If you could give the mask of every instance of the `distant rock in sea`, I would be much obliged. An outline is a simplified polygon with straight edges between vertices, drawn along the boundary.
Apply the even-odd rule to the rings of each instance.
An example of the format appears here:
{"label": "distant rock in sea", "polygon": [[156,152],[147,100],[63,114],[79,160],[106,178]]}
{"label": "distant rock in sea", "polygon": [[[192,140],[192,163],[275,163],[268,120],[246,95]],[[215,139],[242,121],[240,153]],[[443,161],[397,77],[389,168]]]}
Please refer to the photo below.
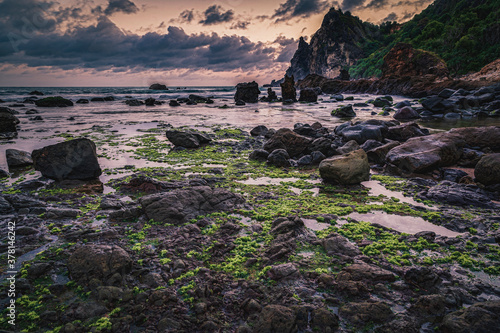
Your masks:
{"label": "distant rock in sea", "polygon": [[157,83],[153,84],[148,88],[151,90],[169,90],[166,85]]}

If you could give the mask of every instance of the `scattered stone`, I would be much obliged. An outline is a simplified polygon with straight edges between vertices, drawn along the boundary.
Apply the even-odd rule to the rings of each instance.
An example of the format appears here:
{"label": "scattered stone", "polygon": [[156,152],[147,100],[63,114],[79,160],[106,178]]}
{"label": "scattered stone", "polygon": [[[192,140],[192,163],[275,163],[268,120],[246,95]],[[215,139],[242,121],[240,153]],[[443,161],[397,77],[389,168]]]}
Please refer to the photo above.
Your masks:
{"label": "scattered stone", "polygon": [[78,104],[89,104],[90,101],[87,99],[80,99],[75,102]]}
{"label": "scattered stone", "polygon": [[180,147],[189,148],[197,148],[204,144],[208,143],[213,140],[207,135],[203,133],[191,131],[183,131],[171,130],[166,132],[166,135],[169,141],[176,146]]}
{"label": "scattered stone", "polygon": [[251,160],[262,161],[267,161],[269,154],[266,150],[258,149],[256,150],[255,150],[249,155],[249,159]]}
{"label": "scattered stone", "polygon": [[275,149],[269,154],[267,159],[269,163],[275,166],[280,167],[289,167],[291,166],[290,161],[290,157],[288,153],[285,149]]}
{"label": "scattered stone", "polygon": [[263,148],[270,153],[277,149],[285,149],[291,157],[298,156],[307,151],[309,145],[312,141],[311,139],[300,135],[289,129],[283,128],[272,135],[272,137],[265,143]]}
{"label": "scattered stone", "polygon": [[145,100],[145,105],[148,106],[155,106],[156,104],[156,99],[151,97]]}
{"label": "scattered stone", "polygon": [[321,176],[324,180],[334,182],[343,185],[347,185],[358,184],[369,179],[370,167],[366,153],[361,149],[358,150],[345,155],[332,157],[324,160],[320,163],[319,170]]}
{"label": "scattered stone", "polygon": [[237,90],[235,94],[234,99],[237,103],[237,101],[242,101],[248,103],[257,103],[260,92],[258,85],[254,80],[253,82],[245,83],[241,83],[237,84],[236,88]]}
{"label": "scattered stone", "polygon": [[488,301],[474,304],[471,306],[451,313],[446,315],[443,320],[440,329],[445,333],[463,333],[478,332],[476,333],[496,332],[500,331],[500,301]]}
{"label": "scattered stone", "polygon": [[315,89],[309,88],[305,88],[300,91],[300,96],[299,101],[304,102],[308,102],[310,103],[317,102],[318,98],[318,95]]}
{"label": "scattered stone", "polygon": [[39,107],[63,107],[74,106],[73,102],[67,99],[58,96],[56,97],[49,97],[35,101],[35,105]]}
{"label": "scattered stone", "polygon": [[33,91],[32,91],[28,94],[30,95],[43,96],[44,94],[45,93],[35,90]]}
{"label": "scattered stone", "polygon": [[387,139],[393,140],[401,142],[404,142],[411,138],[425,136],[429,134],[427,130],[421,128],[417,123],[411,122],[412,123],[401,124],[403,125],[393,126],[389,127],[386,136]]}
{"label": "scattered stone", "polygon": [[383,108],[381,107],[391,106],[392,104],[392,102],[391,101],[384,97],[379,97],[375,99],[372,104],[375,106],[373,107],[378,107]]}
{"label": "scattered stone", "polygon": [[96,146],[91,140],[82,138],[68,141],[45,147],[32,152],[32,156],[35,169],[41,172],[44,177],[57,180],[70,179],[76,179],[83,180],[96,178],[100,176],[102,172],[98,162],[96,151]]}
{"label": "scattered stone", "polygon": [[253,136],[264,136],[267,134],[268,130],[268,128],[267,127],[263,125],[261,125],[254,127],[250,132],[250,134]]}
{"label": "scattered stone", "polygon": [[180,106],[181,104],[176,100],[170,100],[169,102],[169,106],[176,107],[176,106]]}
{"label": "scattered stone", "polygon": [[407,120],[420,118],[420,116],[417,111],[415,111],[412,107],[408,106],[405,106],[397,111],[394,115],[393,117],[394,119],[403,120]]}
{"label": "scattered stone", "polygon": [[347,106],[344,106],[336,109],[331,112],[331,115],[336,117],[343,118],[349,118],[356,117],[356,113],[354,111],[351,104]]}
{"label": "scattered stone", "polygon": [[177,225],[183,224],[200,215],[204,215],[215,212],[228,211],[245,202],[242,196],[220,188],[213,189],[207,186],[196,186],[190,188],[174,190],[169,192],[156,194],[145,196],[139,199],[140,204],[144,207],[147,218],[162,223],[171,223]]}
{"label": "scattered stone", "polygon": [[33,164],[33,160],[30,153],[29,152],[13,149],[7,149],[6,152],[6,158],[9,168],[25,167]]}

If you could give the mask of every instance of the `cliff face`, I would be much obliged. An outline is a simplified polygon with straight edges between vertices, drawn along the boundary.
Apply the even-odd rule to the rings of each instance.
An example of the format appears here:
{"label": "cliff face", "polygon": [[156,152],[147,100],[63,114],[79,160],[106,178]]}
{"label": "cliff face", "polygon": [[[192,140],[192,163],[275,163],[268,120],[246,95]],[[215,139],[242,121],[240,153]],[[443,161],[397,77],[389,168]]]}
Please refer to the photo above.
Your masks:
{"label": "cliff face", "polygon": [[340,10],[332,8],[324,18],[321,28],[313,35],[309,44],[301,38],[298,49],[291,62],[291,66],[286,73],[289,76],[293,75],[296,80],[302,79],[309,74],[317,74],[329,78],[333,78],[339,76],[341,69],[354,65],[358,59],[363,58],[365,55],[360,45],[370,37],[374,32],[370,30],[368,25],[363,22],[349,13],[344,13]]}

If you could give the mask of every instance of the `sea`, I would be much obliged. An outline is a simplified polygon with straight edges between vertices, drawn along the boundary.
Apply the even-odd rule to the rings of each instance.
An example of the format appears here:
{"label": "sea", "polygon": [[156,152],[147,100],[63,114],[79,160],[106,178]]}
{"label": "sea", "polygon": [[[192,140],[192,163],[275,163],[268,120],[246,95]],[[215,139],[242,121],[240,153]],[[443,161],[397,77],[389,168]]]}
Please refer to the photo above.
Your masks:
{"label": "sea", "polygon": [[[317,103],[295,103],[289,106],[279,102],[270,103],[266,102],[236,106],[234,100],[235,86],[222,87],[173,87],[166,91],[149,90],[148,87],[0,87],[0,105],[15,110],[20,121],[18,137],[13,139],[0,141],[0,168],[6,168],[5,150],[11,148],[31,151],[63,140],[62,132],[75,133],[98,127],[105,127],[111,132],[129,136],[135,135],[140,131],[161,127],[193,127],[209,131],[215,126],[223,128],[238,128],[249,131],[255,126],[264,125],[270,128],[293,128],[296,123],[311,124],[317,122],[331,129],[347,121],[356,122],[370,119],[393,120],[394,110],[388,115],[382,115],[382,110],[367,103],[379,96],[367,94],[344,94],[345,98],[352,97],[349,101],[338,101],[331,95],[320,95]],[[71,107],[56,108],[38,107],[26,100],[35,89],[45,95],[36,97],[60,96],[75,102],[79,99],[113,96],[115,101],[91,102],[87,104],[75,104]],[[454,127],[500,125],[500,120],[496,118],[474,119],[451,119],[419,120],[419,124],[432,132],[448,130]],[[175,107],[169,106],[168,102],[173,99],[187,97],[192,94],[213,98],[214,104],[183,105]],[[353,107],[358,117],[351,119],[342,119],[331,116],[331,111],[346,104],[361,105]],[[154,106],[128,106],[125,101],[131,99],[144,100],[151,97],[165,104]],[[420,101],[400,96],[392,96],[395,104],[401,101],[410,101],[414,107],[421,107]],[[261,96],[267,96],[267,88],[261,87]],[[277,95],[281,97],[281,88],[274,87]],[[360,106],[365,102],[368,106]],[[34,109],[37,113],[32,115]]]}

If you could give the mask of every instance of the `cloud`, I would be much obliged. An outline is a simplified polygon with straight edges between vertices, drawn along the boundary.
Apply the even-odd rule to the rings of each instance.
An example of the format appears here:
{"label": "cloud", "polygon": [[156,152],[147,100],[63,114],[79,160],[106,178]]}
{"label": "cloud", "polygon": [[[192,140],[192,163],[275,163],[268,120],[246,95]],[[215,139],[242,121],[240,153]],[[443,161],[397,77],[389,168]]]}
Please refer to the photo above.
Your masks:
{"label": "cloud", "polygon": [[381,9],[387,7],[389,4],[389,0],[370,0],[370,2],[365,5],[364,8],[369,9]]}
{"label": "cloud", "polygon": [[96,24],[86,27],[78,27],[73,30],[62,34],[56,32],[40,35],[19,46],[21,52],[15,53],[11,48],[9,53],[0,55],[0,63],[38,67],[43,66],[59,68],[67,70],[81,68],[101,70],[131,70],[137,72],[147,69],[155,69],[170,70],[179,69],[198,70],[202,69],[217,72],[271,68],[276,66],[276,57],[280,56],[282,48],[268,45],[261,42],[252,42],[248,38],[234,35],[228,36],[221,36],[215,33],[187,34],[182,28],[170,26],[165,34],[151,32],[142,36],[124,32],[106,17],[102,15]]}
{"label": "cloud", "polygon": [[190,10],[185,10],[182,12],[180,14],[178,19],[172,19],[170,22],[190,23],[194,20],[195,16],[194,8]]}
{"label": "cloud", "polygon": [[290,62],[297,49],[298,45],[298,41],[293,38],[287,38],[282,35],[281,35],[277,37],[273,43],[277,44],[281,46],[281,50],[280,53],[276,59],[277,62]]}
{"label": "cloud", "polygon": [[237,29],[242,30],[246,30],[251,23],[250,21],[239,21],[237,22],[236,22],[232,25],[231,25],[230,29],[235,30]]}
{"label": "cloud", "polygon": [[275,23],[286,21],[296,18],[302,19],[307,18],[313,15],[322,13],[331,6],[330,1],[318,0],[287,0],[286,2],[282,3],[278,9],[276,9],[274,13],[270,18],[275,20]]}
{"label": "cloud", "polygon": [[398,19],[398,15],[394,12],[393,12],[389,14],[382,20],[382,22],[393,21],[397,21]]}
{"label": "cloud", "polygon": [[104,10],[104,14],[108,15],[108,16],[119,12],[127,14],[132,14],[136,13],[140,10],[139,9],[134,3],[129,0],[109,0],[108,7]]}
{"label": "cloud", "polygon": [[341,8],[345,11],[350,11],[361,8],[364,4],[367,1],[365,0],[343,0],[341,6]]}
{"label": "cloud", "polygon": [[203,14],[203,19],[198,22],[204,25],[211,25],[229,22],[234,19],[234,11],[232,10],[225,11],[221,6],[217,5],[213,5],[208,7]]}

